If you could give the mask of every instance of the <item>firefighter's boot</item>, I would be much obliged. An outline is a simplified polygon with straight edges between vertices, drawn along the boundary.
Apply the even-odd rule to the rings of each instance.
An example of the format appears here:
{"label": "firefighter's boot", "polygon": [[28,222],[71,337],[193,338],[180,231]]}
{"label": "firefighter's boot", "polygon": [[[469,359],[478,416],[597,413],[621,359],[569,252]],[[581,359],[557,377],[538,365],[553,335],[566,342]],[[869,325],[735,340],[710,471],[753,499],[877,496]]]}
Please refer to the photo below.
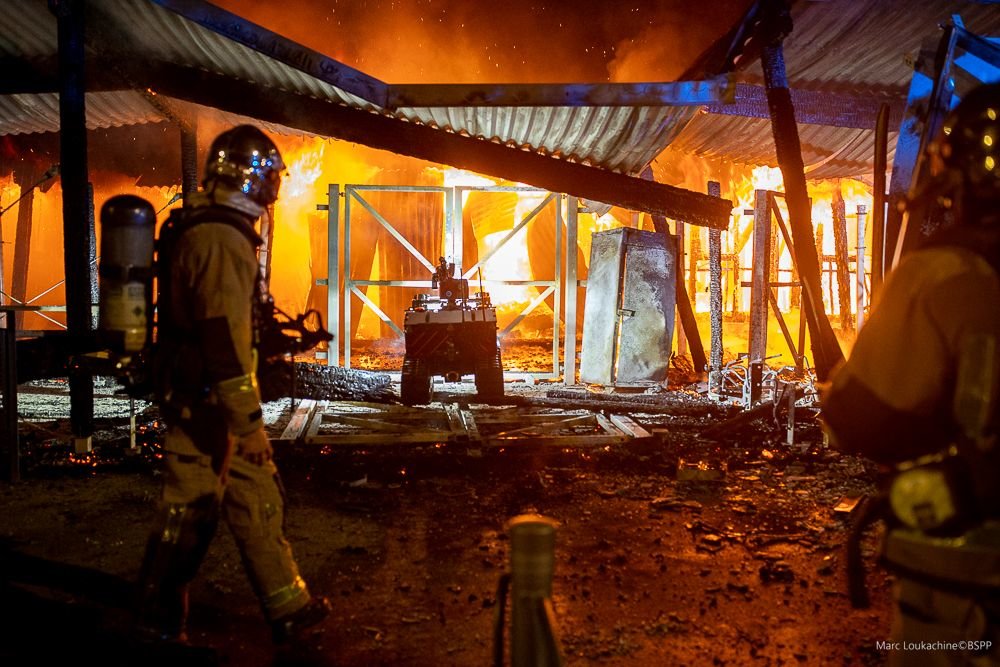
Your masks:
{"label": "firefighter's boot", "polygon": [[215,532],[218,520],[218,503],[214,496],[206,496],[191,504],[165,504],[161,506],[148,542],[139,579],[138,632],[141,637],[152,640],[186,642],[185,627],[188,603],[188,586],[195,576]]}

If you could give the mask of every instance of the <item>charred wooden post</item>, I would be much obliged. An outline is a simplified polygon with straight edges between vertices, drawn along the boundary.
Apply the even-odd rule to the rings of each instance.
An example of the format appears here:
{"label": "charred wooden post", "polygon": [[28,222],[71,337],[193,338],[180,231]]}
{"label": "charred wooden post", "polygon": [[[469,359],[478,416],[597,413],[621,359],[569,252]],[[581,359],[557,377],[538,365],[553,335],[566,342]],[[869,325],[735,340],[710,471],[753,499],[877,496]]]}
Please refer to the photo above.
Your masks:
{"label": "charred wooden post", "polygon": [[[682,269],[683,265],[683,249],[678,247],[677,255],[678,259],[675,272],[676,300],[678,314],[689,345],[693,365],[697,373],[703,373],[707,365],[707,361],[696,323],[693,307],[686,288]],[[656,232],[666,235],[667,239],[676,238],[669,234],[669,227],[665,217],[658,215],[652,215],[651,218]]]}
{"label": "charred wooden post", "polygon": [[689,245],[690,249],[687,282],[688,280],[687,291],[693,298],[697,293],[697,275],[698,263],[701,259],[702,255],[702,247],[700,230],[691,229]]}
{"label": "charred wooden post", "polygon": [[[791,282],[799,287],[790,290],[790,294],[789,305],[790,309],[796,309],[800,311],[800,320],[801,318],[802,301],[801,294],[802,296],[801,283],[797,264],[794,259],[794,253],[793,248],[789,248],[792,257],[791,278]],[[804,349],[800,349],[800,352],[804,352]]]}
{"label": "charred wooden post", "polygon": [[262,362],[259,372],[259,380],[262,399],[268,401],[289,397],[323,400],[343,400],[386,403],[399,402],[392,388],[390,377],[382,373],[300,362],[279,359]]}
{"label": "charred wooden post", "polygon": [[87,233],[89,245],[87,256],[87,265],[89,269],[89,275],[90,297],[88,301],[88,311],[90,315],[90,330],[93,331],[97,329],[99,323],[98,312],[94,306],[99,303],[99,285],[97,272],[96,223],[93,184],[88,181],[86,186],[87,198],[86,208],[87,222]]}
{"label": "charred wooden post", "polygon": [[853,328],[852,308],[851,304],[848,245],[846,218],[846,204],[839,186],[833,191],[832,214],[836,261],[836,275],[838,290],[838,300],[840,311],[840,326],[842,331],[847,331]]}
{"label": "charred wooden post", "polygon": [[[779,268],[779,264],[781,247],[780,240],[781,234],[775,232],[773,225],[770,234],[770,247],[768,265],[768,279],[771,284],[778,283],[780,279]],[[770,201],[771,208],[768,214],[777,217],[780,213],[774,214],[778,210],[775,199],[772,197]]]}
{"label": "charred wooden post", "polygon": [[735,317],[743,312],[743,267],[740,263],[740,255],[737,251],[732,254],[733,262],[733,272],[730,280],[731,290],[733,294],[733,307],[729,314],[733,317]]}
{"label": "charred wooden post", "polygon": [[2,315],[2,327],[0,327],[0,390],[2,390],[2,401],[0,401],[0,437],[0,450],[6,463],[4,479],[10,482],[17,482],[20,478],[20,456],[18,430],[17,399],[16,346],[16,332],[13,308],[0,308]]}
{"label": "charred wooden post", "polygon": [[576,384],[577,359],[577,328],[578,294],[578,241],[579,219],[579,201],[577,197],[566,196],[566,225],[567,253],[565,299],[566,314],[565,319],[564,364],[564,384],[568,386]]}
{"label": "charred wooden post", "polygon": [[[5,285],[3,277],[4,271],[3,253],[0,251],[0,306],[4,305],[10,301],[6,295]],[[4,242],[2,216],[0,214],[0,249],[2,249]],[[5,323],[7,315],[4,315],[3,318]]]}
{"label": "charred wooden post", "polygon": [[[826,263],[826,258],[824,250],[824,239],[825,231],[823,222],[820,222],[815,225],[813,242],[818,259],[819,275],[819,289],[820,287],[819,300],[824,304],[828,302],[832,303],[832,287],[829,282],[830,278]],[[827,279],[827,294],[824,294],[823,279]]]}
{"label": "charred wooden post", "polygon": [[268,287],[270,283],[272,259],[273,254],[272,252],[274,237],[274,205],[272,204],[266,207],[265,211],[260,220],[260,230],[261,236],[264,240],[258,251],[258,262],[260,269],[260,273],[264,285]]}
{"label": "charred wooden post", "polygon": [[[340,264],[341,231],[339,214],[340,184],[328,184],[327,203],[318,205],[317,209],[327,211],[327,319],[329,330],[333,337],[327,347],[327,366],[338,366],[340,362],[341,311],[340,302],[341,279]],[[345,261],[349,263],[349,257],[345,257]]]}
{"label": "charred wooden post", "polygon": [[[14,180],[20,187],[21,193],[18,209],[10,295],[18,304],[23,304],[26,299],[27,278],[29,266],[30,246],[34,197],[34,191],[38,174],[34,164],[28,164],[14,171]],[[16,314],[16,327],[19,331],[23,329],[24,312],[19,310]]]}
{"label": "charred wooden post", "polygon": [[761,399],[761,383],[764,360],[766,356],[767,326],[770,285],[769,273],[772,235],[770,210],[768,204],[767,190],[756,190],[753,227],[749,337],[748,348],[748,359],[751,388],[751,404]]}
{"label": "charred wooden post", "polygon": [[688,343],[693,365],[696,372],[701,374],[705,370],[707,363],[703,345],[698,331],[692,303],[684,284],[682,272],[678,271],[676,283],[677,287],[677,308]]}
{"label": "charred wooden post", "polygon": [[[678,271],[683,275],[686,255],[686,244],[685,240],[686,236],[685,224],[680,221],[675,221],[675,225],[678,250],[677,261]],[[682,355],[687,353],[688,347],[686,334],[683,326],[677,328],[677,353]]]}
{"label": "charred wooden post", "polygon": [[[80,0],[49,0],[49,8],[57,17],[59,74],[60,138],[60,156],[63,200],[67,325],[70,335],[85,339],[92,334],[92,294],[91,277],[94,273],[90,261],[93,236],[89,210],[86,121],[85,108],[84,2]],[[70,372],[71,418],[73,434],[79,440],[88,440],[93,431],[93,379],[87,371],[80,369]]]}
{"label": "charred wooden post", "polygon": [[889,104],[883,103],[879,109],[875,130],[874,167],[873,180],[872,253],[871,282],[870,296],[872,300],[881,287],[884,275],[885,242],[886,238],[886,179],[888,144]]}
{"label": "charred wooden post", "polygon": [[[712,370],[720,370],[722,366],[723,350],[722,314],[723,309],[721,251],[721,231],[716,229],[709,229],[709,270],[710,316],[711,335],[710,340],[710,360],[709,365]],[[720,182],[710,181],[708,185],[708,194],[712,196],[721,197],[721,186]]]}
{"label": "charred wooden post", "polygon": [[763,70],[778,164],[783,176],[789,213],[789,219],[804,298],[805,310],[812,343],[813,361],[818,379],[825,380],[834,366],[844,357],[822,306],[819,261],[812,243],[812,225],[800,143],[789,89],[781,43],[781,22],[786,21],[790,31],[790,19],[784,6],[784,15],[777,17],[779,25],[774,39],[762,49],[761,62]]}
{"label": "charred wooden post", "polygon": [[190,196],[197,192],[198,184],[197,128],[195,122],[179,125],[180,135],[181,157],[182,197],[185,203],[189,200]]}
{"label": "charred wooden post", "polygon": [[856,260],[856,330],[861,331],[865,318],[865,306],[866,286],[865,282],[866,266],[865,258],[866,250],[866,233],[867,209],[865,205],[857,205],[857,237]]}

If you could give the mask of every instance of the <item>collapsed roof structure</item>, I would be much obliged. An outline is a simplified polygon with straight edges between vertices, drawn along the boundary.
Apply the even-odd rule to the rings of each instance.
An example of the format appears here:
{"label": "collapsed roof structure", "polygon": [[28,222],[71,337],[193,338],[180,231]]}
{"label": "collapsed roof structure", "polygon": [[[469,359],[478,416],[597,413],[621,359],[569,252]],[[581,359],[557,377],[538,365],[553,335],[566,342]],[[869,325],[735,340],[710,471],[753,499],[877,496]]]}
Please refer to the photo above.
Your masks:
{"label": "collapsed roof structure", "polygon": [[[196,103],[201,113],[239,116],[267,122],[274,131],[331,136],[474,169],[533,184],[530,158],[521,162],[496,149],[500,147],[619,174],[636,175],[665,149],[746,164],[776,164],[759,61],[740,56],[735,30],[687,74],[708,80],[685,83],[571,85],[390,85],[200,0],[89,1],[87,124],[90,129],[183,120]],[[970,31],[987,35],[1000,33],[1000,15],[985,2],[855,2],[807,0],[792,4],[793,31],[783,42],[809,178],[865,177],[873,167],[873,131],[880,102],[891,105],[890,129],[898,128],[915,59],[924,41],[936,38],[936,27],[958,10]],[[5,74],[0,85],[0,136],[59,131],[56,19],[43,0],[4,1],[7,20],[0,49]],[[732,68],[736,71],[730,79],[714,77]],[[895,132],[890,132],[890,152],[894,149]],[[441,139],[446,146],[426,146]]]}
{"label": "collapsed roof structure", "polygon": [[[781,149],[765,67],[761,66],[762,32],[780,40],[788,66],[786,82],[798,132],[794,145],[809,178],[866,177],[874,170],[876,116],[887,107],[890,129],[901,126],[912,70],[937,40],[937,27],[957,9],[953,1],[802,0],[790,4],[760,0],[748,3],[745,17],[688,69],[680,82],[612,84],[498,85],[488,84],[388,84],[202,0],[0,0],[7,22],[0,34],[0,58],[6,74],[0,84],[0,134],[18,147],[25,134],[39,137],[61,132],[66,248],[68,322],[89,321],[89,257],[73,257],[88,248],[85,130],[166,122],[181,128],[182,146],[198,118],[211,117],[229,123],[252,120],[275,132],[331,137],[720,230],[730,223],[731,201],[638,177],[659,156],[681,153],[745,164],[774,164]],[[961,19],[971,32],[1000,34],[1000,13],[986,3],[961,3]],[[800,209],[790,215],[793,233],[809,223]],[[189,136],[185,171],[197,171]],[[819,323],[811,322],[815,339],[829,339]],[[773,26],[776,8],[787,24]],[[889,132],[890,155],[896,134]]]}

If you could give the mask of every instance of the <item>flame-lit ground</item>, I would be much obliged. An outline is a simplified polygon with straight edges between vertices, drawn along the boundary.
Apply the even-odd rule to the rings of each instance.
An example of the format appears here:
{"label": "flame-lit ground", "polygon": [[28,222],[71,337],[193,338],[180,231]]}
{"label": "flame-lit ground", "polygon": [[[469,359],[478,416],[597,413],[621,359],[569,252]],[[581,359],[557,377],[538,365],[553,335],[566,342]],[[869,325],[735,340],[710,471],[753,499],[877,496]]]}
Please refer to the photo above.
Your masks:
{"label": "flame-lit ground", "polygon": [[[559,521],[554,600],[568,665],[771,664],[883,664],[874,642],[888,638],[887,578],[872,572],[874,609],[854,612],[847,602],[844,575],[845,516],[832,510],[841,498],[872,491],[873,470],[861,461],[824,450],[814,423],[801,421],[797,450],[783,446],[784,434],[761,424],[722,443],[700,441],[697,435],[729,414],[684,391],[662,397],[673,414],[633,414],[633,418],[656,432],[652,441],[600,450],[513,448],[470,457],[463,446],[381,447],[365,451],[284,447],[277,452],[289,494],[288,535],[312,589],[332,597],[336,612],[326,631],[325,649],[338,665],[486,665],[490,660],[497,581],[510,557],[504,523],[521,512],[540,512]],[[0,543],[5,561],[0,663],[52,665],[65,658],[126,665],[136,654],[127,640],[129,585],[137,569],[159,480],[151,466],[155,427],[146,416],[139,455],[124,456],[123,417],[104,419],[95,455],[67,457],[62,420],[25,428],[29,480],[17,485],[1,485]],[[213,647],[221,664],[254,666],[271,664],[269,639],[231,538],[223,528],[214,543],[192,593],[191,627],[194,644]],[[287,400],[268,405],[275,436],[286,418]],[[686,480],[692,472],[724,471],[721,482]],[[543,388],[517,387],[519,397],[542,396]],[[865,547],[871,566],[873,541]],[[198,654],[183,659],[198,665]]]}

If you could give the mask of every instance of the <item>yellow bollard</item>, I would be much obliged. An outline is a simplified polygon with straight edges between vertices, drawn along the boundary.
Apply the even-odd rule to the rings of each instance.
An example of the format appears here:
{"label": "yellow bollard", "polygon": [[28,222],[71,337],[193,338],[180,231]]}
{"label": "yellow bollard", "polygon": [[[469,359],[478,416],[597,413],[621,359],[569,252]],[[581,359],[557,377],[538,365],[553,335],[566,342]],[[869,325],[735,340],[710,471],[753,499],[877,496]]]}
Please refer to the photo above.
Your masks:
{"label": "yellow bollard", "polygon": [[513,519],[508,526],[511,545],[511,667],[560,667],[562,662],[551,598],[555,559],[554,555],[556,522],[540,515],[521,515]]}

